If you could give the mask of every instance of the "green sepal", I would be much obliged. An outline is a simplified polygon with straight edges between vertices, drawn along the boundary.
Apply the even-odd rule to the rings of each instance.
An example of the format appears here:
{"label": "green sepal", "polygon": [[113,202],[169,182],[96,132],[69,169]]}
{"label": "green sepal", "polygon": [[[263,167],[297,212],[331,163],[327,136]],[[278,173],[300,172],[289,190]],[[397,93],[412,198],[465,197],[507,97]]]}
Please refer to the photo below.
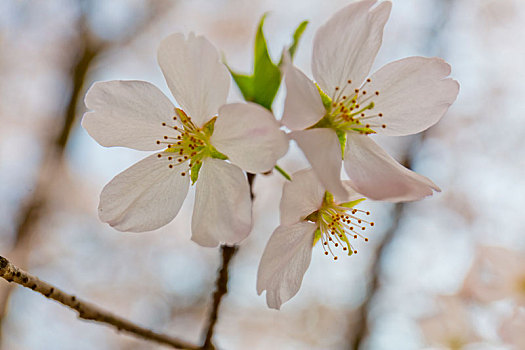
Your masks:
{"label": "green sepal", "polygon": [[304,218],[305,221],[316,222],[318,221],[319,215],[319,211],[314,211]]}
{"label": "green sepal", "polygon": [[344,160],[345,148],[346,148],[347,134],[345,131],[340,130],[336,130],[336,132],[338,139],[340,143],[341,149],[341,155],[343,160]]}
{"label": "green sepal", "polygon": [[206,123],[202,128],[202,129],[204,132],[208,137],[212,136],[212,135],[214,131],[214,125],[217,119],[217,116],[215,116]]}
{"label": "green sepal", "polygon": [[227,160],[228,158],[227,156],[220,152],[215,148],[212,146],[210,146],[211,148],[209,152],[210,157],[212,158],[224,160]]}
{"label": "green sepal", "polygon": [[365,198],[361,198],[356,200],[344,203],[339,204],[340,206],[348,208],[352,208],[356,205],[360,203],[365,200]]}
{"label": "green sepal", "polygon": [[327,115],[325,115],[325,116],[318,121],[318,122],[311,126],[305,129],[308,129],[306,130],[317,128],[332,128],[333,130],[333,125]]}
{"label": "green sepal", "polygon": [[[261,19],[258,26],[255,39],[254,52],[254,69],[252,75],[240,74],[234,71],[227,65],[228,68],[236,84],[239,88],[245,100],[256,103],[271,111],[271,107],[281,83],[281,72],[279,66],[283,60],[276,65],[272,60],[269,54],[266,39],[263,31],[263,27],[266,16],[266,13]],[[307,22],[300,23],[293,36],[293,41],[292,45],[288,51],[291,57],[293,58],[300,38],[306,28]]]}
{"label": "green sepal", "polygon": [[320,240],[321,236],[321,232],[319,228],[317,228],[314,233],[313,245],[311,246],[315,246],[318,241]]}
{"label": "green sepal", "polygon": [[316,82],[315,84],[321,97],[323,105],[325,108],[328,113],[331,109],[332,105],[332,100],[320,87]]}
{"label": "green sepal", "polygon": [[198,162],[193,165],[190,170],[191,175],[191,179],[192,185],[194,185],[198,178],[198,175],[200,170],[202,166],[202,162]]}
{"label": "green sepal", "polygon": [[333,194],[327,191],[325,191],[323,201],[323,205],[327,204],[329,205],[334,203],[335,202]]}

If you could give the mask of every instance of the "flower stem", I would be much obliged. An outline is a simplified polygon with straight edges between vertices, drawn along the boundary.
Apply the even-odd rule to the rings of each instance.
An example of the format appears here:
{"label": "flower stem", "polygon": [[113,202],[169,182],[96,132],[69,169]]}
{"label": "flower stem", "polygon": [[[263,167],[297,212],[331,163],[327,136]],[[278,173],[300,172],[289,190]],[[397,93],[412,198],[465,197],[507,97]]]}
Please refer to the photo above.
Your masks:
{"label": "flower stem", "polygon": [[290,175],[284,170],[279,166],[277,165],[275,165],[275,169],[286,179],[289,181],[292,181],[292,179]]}

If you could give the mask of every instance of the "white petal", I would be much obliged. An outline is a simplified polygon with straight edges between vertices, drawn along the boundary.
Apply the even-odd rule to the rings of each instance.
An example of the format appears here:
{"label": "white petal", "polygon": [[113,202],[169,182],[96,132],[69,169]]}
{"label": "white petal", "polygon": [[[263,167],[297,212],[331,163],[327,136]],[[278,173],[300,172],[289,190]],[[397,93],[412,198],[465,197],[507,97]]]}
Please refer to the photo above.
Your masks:
{"label": "white petal", "polygon": [[351,179],[356,190],[371,199],[395,202],[418,200],[433,193],[432,190],[441,191],[431,180],[404,167],[391,157],[369,137],[365,135],[348,134],[346,151],[345,152],[345,170]]}
{"label": "white petal", "polygon": [[341,182],[340,175],[342,158],[340,142],[336,134],[332,129],[324,128],[315,128],[302,131],[295,131],[291,133],[291,137],[296,141],[308,160],[320,181],[326,190],[333,194],[337,199],[346,198],[348,194]]}
{"label": "white petal", "polygon": [[212,247],[216,246],[220,243],[235,244],[247,237],[251,230],[252,220],[251,208],[252,206],[247,179],[241,169],[236,166],[219,159],[207,158],[203,163],[197,182],[194,210],[192,220],[192,240],[203,246]]}
{"label": "white petal", "polygon": [[219,107],[226,102],[230,83],[230,76],[225,66],[220,62],[217,50],[208,40],[201,36],[195,36],[192,32],[186,40],[183,34],[174,34],[166,38],[161,42],[158,52],[158,61],[172,94],[181,107],[197,126],[201,126],[218,113]]}
{"label": "white petal", "polygon": [[459,84],[454,80],[446,77],[451,73],[450,65],[440,58],[410,57],[387,64],[371,76],[371,81],[364,89],[372,94],[379,90],[379,95],[373,98],[374,106],[373,110],[369,112],[374,114],[381,113],[384,117],[370,120],[380,125],[385,124],[387,128],[373,128],[377,133],[395,136],[412,134],[420,132],[437,123],[455,100],[459,91]]}
{"label": "white petal", "polygon": [[254,103],[236,103],[222,106],[219,111],[219,116],[216,121],[211,141],[212,145],[219,151],[228,156],[231,162],[237,165],[246,171],[254,173],[264,172],[272,169],[275,165],[277,160],[287,152],[289,140],[285,133],[279,129],[279,125],[270,111]]}
{"label": "white petal", "polygon": [[120,231],[140,232],[153,230],[165,225],[171,221],[179,211],[187,194],[189,183],[188,176],[181,176],[181,171],[187,166],[181,165],[169,168],[170,161],[165,157],[159,158],[154,154],[140,161],[116,176],[103,189],[100,197],[99,212],[100,219]]}
{"label": "white petal", "polygon": [[[390,14],[391,2],[382,2],[372,9],[377,0],[366,0],[352,3],[338,12],[324,25],[318,30],[315,37],[312,61],[312,70],[315,80],[328,95],[332,95],[338,85],[343,95],[349,96],[349,92],[353,92],[355,88],[359,87],[368,74],[382,42],[383,28]],[[348,84],[349,79],[352,83]]]}
{"label": "white petal", "polygon": [[284,110],[282,119],[282,123],[292,130],[302,130],[315,124],[322,118],[325,113],[325,108],[318,90],[314,83],[299,70],[291,64],[287,64],[285,68],[285,72],[286,96]]}
{"label": "white petal", "polygon": [[315,173],[312,169],[305,169],[292,174],[292,181],[284,183],[282,197],[280,205],[281,225],[290,225],[298,222],[302,220],[307,216],[320,208],[323,201],[325,190],[319,181]]}
{"label": "white petal", "polygon": [[355,189],[355,187],[354,183],[350,180],[345,180],[341,182],[344,184],[343,185],[347,191],[349,195],[345,198],[339,200],[340,203],[350,202],[356,200],[365,198],[364,194],[358,193]]}
{"label": "white petal", "polygon": [[266,289],[266,295],[267,303],[270,308],[279,309],[282,304],[296,295],[301,285],[303,277],[310,263],[311,259],[313,241],[316,225],[308,222],[302,222],[289,226],[279,226],[274,232],[270,238],[265,249],[258,269],[257,284],[257,291],[259,295]]}
{"label": "white petal", "polygon": [[85,114],[82,120],[82,125],[93,138],[100,144],[107,147],[120,146],[141,150],[156,150],[164,147],[155,143],[167,133],[171,132],[168,127],[162,126],[162,122],[170,123],[171,117],[175,114],[173,105],[165,95],[152,84],[141,81],[109,81],[94,83],[86,94],[85,101],[86,107],[94,111]]}

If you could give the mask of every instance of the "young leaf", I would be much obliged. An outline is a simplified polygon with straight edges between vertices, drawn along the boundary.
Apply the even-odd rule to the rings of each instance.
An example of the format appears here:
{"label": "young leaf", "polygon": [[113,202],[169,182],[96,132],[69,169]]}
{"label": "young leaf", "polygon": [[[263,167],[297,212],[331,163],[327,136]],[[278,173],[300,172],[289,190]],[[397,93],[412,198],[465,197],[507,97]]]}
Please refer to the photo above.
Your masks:
{"label": "young leaf", "polygon": [[[293,60],[299,41],[309,22],[307,21],[302,21],[296,29],[293,36],[293,42],[291,46],[289,47],[288,52],[290,56]],[[279,64],[280,65],[282,64],[283,60],[284,52],[281,58],[281,60]]]}
{"label": "young leaf", "polygon": [[[282,61],[282,56],[278,66],[273,62],[269,54],[266,39],[263,31],[263,27],[266,16],[266,13],[261,19],[258,26],[255,39],[254,54],[254,70],[252,75],[239,74],[228,67],[233,78],[240,90],[245,100],[256,103],[270,110],[274,99],[281,83],[281,72],[279,67]],[[305,29],[308,22],[304,20],[297,28],[293,36],[293,42],[288,51],[291,57],[294,55],[300,38]]]}

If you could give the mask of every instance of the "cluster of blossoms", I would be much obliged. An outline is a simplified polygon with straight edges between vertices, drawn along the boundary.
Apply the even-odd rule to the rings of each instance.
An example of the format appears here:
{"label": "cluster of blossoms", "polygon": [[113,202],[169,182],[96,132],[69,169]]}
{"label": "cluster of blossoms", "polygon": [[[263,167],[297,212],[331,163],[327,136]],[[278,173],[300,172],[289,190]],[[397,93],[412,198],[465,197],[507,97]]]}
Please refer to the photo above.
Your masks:
{"label": "cluster of blossoms", "polygon": [[[156,152],[115,177],[102,191],[99,208],[100,219],[119,230],[138,232],[156,229],[170,222],[180,210],[191,182],[196,188],[192,227],[192,240],[203,246],[238,243],[248,235],[252,226],[250,189],[244,172],[258,173],[270,171],[287,151],[290,138],[298,144],[312,167],[293,174],[292,181],[284,186],[281,204],[281,224],[273,233],[263,254],[258,273],[257,290],[259,294],[266,290],[267,304],[273,308],[278,308],[297,293],[311,258],[312,247],[319,242],[325,253],[336,259],[338,249],[350,255],[356,252],[350,241],[359,238],[365,240],[364,231],[375,224],[365,219],[370,214],[355,207],[365,198],[395,202],[420,199],[440,190],[432,181],[403,167],[376,144],[369,135],[377,134],[398,136],[416,133],[436,124],[456,98],[459,88],[458,83],[448,77],[451,67],[439,58],[412,57],[390,63],[369,76],[370,69],[381,45],[383,29],[391,11],[391,3],[366,0],[350,4],[334,15],[315,35],[312,60],[313,82],[285,57],[282,68],[287,94],[281,123],[292,132],[285,133],[270,111],[253,103],[225,104],[231,82],[228,70],[220,61],[217,51],[205,38],[175,34],[165,39],[159,47],[158,60],[170,90],[180,107],[175,107],[165,95],[149,83],[137,81],[118,81],[95,83],[87,93],[86,104],[91,111],[85,114],[82,124],[91,136],[103,146],[122,146]],[[342,162],[351,181],[341,181]]]}

